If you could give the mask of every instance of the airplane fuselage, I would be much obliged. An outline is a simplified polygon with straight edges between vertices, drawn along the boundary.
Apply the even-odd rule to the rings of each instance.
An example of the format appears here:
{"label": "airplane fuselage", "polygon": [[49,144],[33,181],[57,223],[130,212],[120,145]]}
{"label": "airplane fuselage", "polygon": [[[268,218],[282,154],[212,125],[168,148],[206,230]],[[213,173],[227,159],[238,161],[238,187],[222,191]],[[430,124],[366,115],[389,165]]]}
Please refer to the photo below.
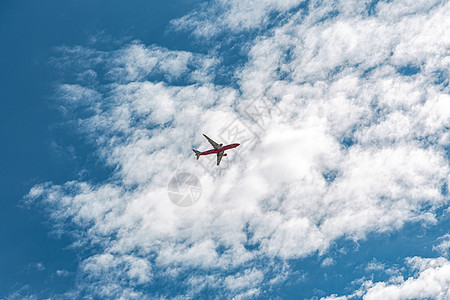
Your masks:
{"label": "airplane fuselage", "polygon": [[231,149],[238,147],[241,144],[236,143],[234,144],[232,144],[220,147],[216,149],[213,149],[198,153],[200,154],[198,155],[204,155],[215,154]]}
{"label": "airplane fuselage", "polygon": [[223,156],[227,156],[226,152],[225,151],[230,149],[235,148],[241,144],[236,143],[224,146],[215,142],[210,138],[204,134],[203,135],[209,142],[213,147],[214,149],[209,150],[201,152],[197,150],[193,149],[192,149],[194,152],[198,160],[201,155],[217,154],[217,165],[218,167],[220,163]]}

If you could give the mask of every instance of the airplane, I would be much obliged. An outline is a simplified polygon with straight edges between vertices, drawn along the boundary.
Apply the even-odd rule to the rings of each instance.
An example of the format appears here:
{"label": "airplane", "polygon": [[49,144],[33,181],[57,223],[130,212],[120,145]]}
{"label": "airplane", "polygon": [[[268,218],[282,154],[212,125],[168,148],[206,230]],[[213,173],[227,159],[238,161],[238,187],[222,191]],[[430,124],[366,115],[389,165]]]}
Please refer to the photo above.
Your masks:
{"label": "airplane", "polygon": [[226,150],[235,148],[241,144],[236,143],[224,146],[222,145],[224,144],[218,144],[204,134],[203,135],[210,143],[214,148],[214,149],[209,150],[202,152],[199,151],[194,149],[193,150],[198,160],[201,155],[217,154],[217,166],[219,165],[221,160],[223,156],[227,156],[227,154],[223,152],[227,151]]}

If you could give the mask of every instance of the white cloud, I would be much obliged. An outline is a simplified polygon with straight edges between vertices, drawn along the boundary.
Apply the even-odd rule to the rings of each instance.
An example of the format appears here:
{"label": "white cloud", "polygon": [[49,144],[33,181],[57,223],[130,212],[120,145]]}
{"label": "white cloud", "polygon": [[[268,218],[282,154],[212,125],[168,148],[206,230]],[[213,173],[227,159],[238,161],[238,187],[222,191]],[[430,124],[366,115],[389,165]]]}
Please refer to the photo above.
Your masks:
{"label": "white cloud", "polygon": [[[338,238],[365,239],[368,233],[398,230],[407,222],[437,223],[436,210],[449,201],[441,192],[442,185],[450,183],[448,159],[443,148],[448,143],[449,111],[448,87],[433,84],[435,72],[448,68],[447,37],[439,28],[450,16],[449,4],[433,6],[423,13],[419,10],[398,19],[386,19],[384,12],[368,17],[348,4],[311,7],[308,15],[293,14],[281,25],[253,41],[246,66],[237,66],[238,89],[214,84],[213,57],[133,43],[117,51],[103,53],[80,48],[66,49],[65,53],[83,61],[81,73],[91,69],[93,64],[103,63],[109,82],[98,86],[62,85],[60,89],[66,101],[89,99],[89,108],[95,107],[95,114],[80,120],[80,132],[89,136],[103,162],[115,168],[110,180],[96,184],[74,181],[60,185],[42,184],[31,189],[29,199],[42,199],[58,226],[79,236],[79,246],[95,246],[96,252],[82,262],[80,279],[87,278],[99,295],[114,297],[142,297],[146,295],[141,286],[151,286],[153,278],[182,278],[185,271],[195,270],[201,273],[196,277],[185,278],[181,285],[195,295],[205,287],[226,288],[230,296],[257,295],[279,276],[277,262],[311,255],[317,251],[322,255]],[[201,132],[218,139],[227,124],[236,119],[248,124],[259,136],[258,148],[246,147],[245,142],[223,160],[232,162],[230,166],[209,166],[221,176],[213,177],[200,166],[206,159],[194,160],[190,146],[208,147]],[[166,187],[171,177],[181,171],[188,171],[199,178],[203,187],[202,199],[191,208],[178,208],[167,199]],[[245,117],[246,108],[262,99],[274,99],[281,113],[270,115],[262,128]],[[259,24],[267,7],[277,12],[294,7],[294,2],[278,4],[267,0],[248,13],[254,14],[244,26],[239,19],[225,20],[231,29]],[[396,71],[402,66],[417,62],[421,64],[417,74],[405,77]],[[332,9],[338,9],[343,15],[317,22]],[[204,286],[191,287],[200,277],[206,280]],[[233,1],[226,14],[232,14],[237,4]],[[184,85],[174,85],[175,80],[182,80]]]}
{"label": "white cloud", "polygon": [[377,299],[448,299],[450,296],[450,262],[443,258],[427,258],[413,257],[406,260],[411,270],[415,271],[414,275],[405,280],[401,277],[396,276],[390,279],[389,282],[380,282],[374,283],[370,281],[365,281],[360,290],[351,295],[339,297],[333,295],[323,299],[353,299],[356,297],[361,297],[366,300]]}
{"label": "white cloud", "polygon": [[100,100],[101,94],[94,90],[81,86],[77,84],[63,84],[58,88],[57,95],[59,99],[64,101],[64,106],[79,106],[80,104],[87,105],[92,105],[96,101]]}
{"label": "white cloud", "polygon": [[390,282],[391,282],[397,278],[401,277],[402,276],[398,276],[396,277],[392,275],[399,275],[400,273],[400,269],[396,266],[389,267],[385,264],[378,261],[374,258],[367,265],[365,269],[366,272],[371,272],[369,273],[378,272],[382,272],[387,274],[388,275],[392,276],[390,280]]}
{"label": "white cloud", "polygon": [[[188,82],[209,82],[213,77],[212,70],[218,60],[211,57],[206,57],[202,55],[184,51],[171,51],[157,46],[145,47],[138,42],[134,42],[128,47],[116,52],[110,58],[109,63],[113,65],[107,72],[111,80],[123,83],[133,81],[139,81],[156,78],[161,81],[160,77],[170,82],[181,79]],[[182,77],[187,75],[187,79]]]}
{"label": "white cloud", "polygon": [[322,267],[326,267],[334,265],[336,263],[334,259],[330,257],[328,257],[324,259],[321,264]]}
{"label": "white cloud", "polygon": [[419,1],[405,0],[402,1],[394,1],[391,3],[383,2],[377,3],[377,13],[381,16],[379,17],[392,20],[396,20],[400,18],[409,16],[417,14],[422,14],[427,12],[431,9],[445,2],[437,0],[433,1],[421,0]]}
{"label": "white cloud", "polygon": [[62,270],[57,270],[56,273],[57,276],[62,277],[66,277],[70,275],[72,273],[64,269],[60,269]]}
{"label": "white cloud", "polygon": [[84,262],[82,267],[84,272],[95,278],[100,277],[105,273],[107,273],[119,277],[125,277],[137,284],[142,284],[150,281],[150,263],[145,259],[141,259],[135,256],[125,255],[127,256],[115,256],[111,254],[103,254],[99,255],[95,255]]}
{"label": "white cloud", "polygon": [[439,238],[438,240],[440,241],[438,245],[434,246],[433,245],[433,250],[437,251],[442,255],[448,257],[450,249],[450,234],[445,234],[445,235]]}
{"label": "white cloud", "polygon": [[247,269],[248,270],[245,270],[243,274],[239,274],[226,277],[225,279],[225,283],[228,289],[232,291],[240,290],[244,289],[248,289],[249,286],[257,287],[260,284],[264,277],[264,275],[260,270],[252,269],[251,270]]}
{"label": "white cloud", "polygon": [[195,35],[201,37],[210,37],[225,31],[231,30],[233,32],[237,32],[252,29],[267,24],[271,13],[278,13],[287,11],[304,3],[304,0],[284,0],[280,1],[272,0],[252,1],[254,0],[241,1],[233,0],[231,1],[217,0],[210,3],[205,4],[202,9],[194,12],[179,19],[173,20],[172,23],[176,28],[192,30]]}
{"label": "white cloud", "polygon": [[28,266],[29,269],[34,269],[38,271],[44,271],[45,269],[45,267],[43,263],[39,262],[33,262],[35,263],[30,263]]}
{"label": "white cloud", "polygon": [[22,300],[22,299],[27,300],[34,300],[39,299],[37,296],[31,293],[31,289],[30,285],[25,285],[20,288],[12,293],[9,294],[6,299],[11,300],[19,299]]}

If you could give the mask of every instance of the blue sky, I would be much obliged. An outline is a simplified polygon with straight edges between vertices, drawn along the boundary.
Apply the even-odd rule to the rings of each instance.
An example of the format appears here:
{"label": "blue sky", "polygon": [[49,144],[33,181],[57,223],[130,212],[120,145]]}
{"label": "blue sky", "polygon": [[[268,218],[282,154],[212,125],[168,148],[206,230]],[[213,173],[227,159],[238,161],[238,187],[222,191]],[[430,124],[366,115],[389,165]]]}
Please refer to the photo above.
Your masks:
{"label": "blue sky", "polygon": [[[448,32],[450,5],[443,1],[338,1],[216,1],[134,1],[130,3],[115,1],[3,1],[0,5],[0,57],[2,96],[0,115],[2,146],[1,214],[0,287],[0,298],[12,299],[69,298],[207,298],[211,297],[245,299],[273,298],[288,299],[447,299],[450,288],[448,184],[450,179],[449,156],[450,101],[448,81],[450,38]],[[179,172],[189,172],[198,178],[203,188],[201,199],[191,207],[176,207],[167,196],[167,183]],[[242,145],[225,157],[220,167],[205,158],[195,161],[191,148],[208,148],[202,132],[219,142],[238,142]]]}

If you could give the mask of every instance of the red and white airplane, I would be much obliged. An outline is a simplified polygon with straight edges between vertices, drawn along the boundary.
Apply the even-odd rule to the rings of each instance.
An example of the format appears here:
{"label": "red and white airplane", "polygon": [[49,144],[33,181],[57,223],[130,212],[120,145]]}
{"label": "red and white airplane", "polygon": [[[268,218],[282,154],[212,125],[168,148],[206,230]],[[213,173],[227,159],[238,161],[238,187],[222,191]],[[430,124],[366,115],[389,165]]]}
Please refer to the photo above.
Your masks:
{"label": "red and white airplane", "polygon": [[227,156],[227,154],[223,152],[226,150],[235,148],[241,144],[236,143],[224,146],[222,145],[224,144],[218,144],[204,134],[203,133],[204,136],[210,143],[214,148],[214,149],[209,150],[202,152],[199,151],[194,149],[192,150],[196,153],[197,161],[201,155],[217,154],[217,165],[219,165],[221,160],[223,156]]}

